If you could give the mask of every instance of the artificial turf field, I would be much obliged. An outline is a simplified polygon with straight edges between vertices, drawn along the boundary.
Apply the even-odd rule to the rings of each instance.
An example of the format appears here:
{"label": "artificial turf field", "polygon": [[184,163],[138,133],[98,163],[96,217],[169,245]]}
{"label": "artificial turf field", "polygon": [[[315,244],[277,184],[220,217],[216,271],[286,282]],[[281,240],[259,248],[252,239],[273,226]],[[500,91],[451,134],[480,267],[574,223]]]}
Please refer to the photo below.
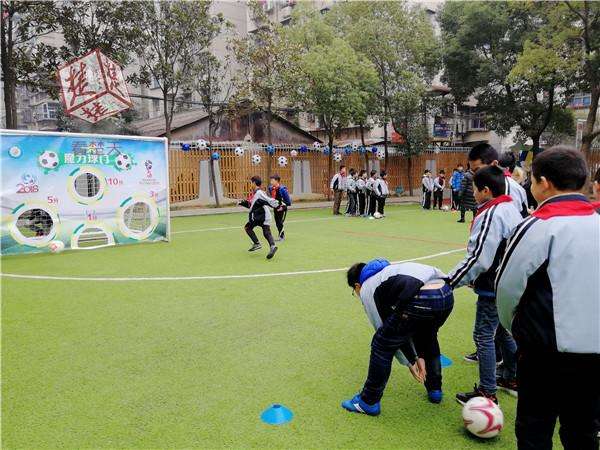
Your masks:
{"label": "artificial turf field", "polygon": [[[265,259],[266,250],[248,254],[249,241],[241,228],[246,217],[243,213],[172,219],[172,242],[50,254],[2,258],[2,273],[74,277],[98,277],[104,280],[2,278],[2,448],[269,448],[393,448],[397,449],[470,448],[515,448],[514,432],[515,399],[501,392],[498,397],[505,416],[505,429],[499,437],[485,442],[472,437],[463,430],[460,407],[453,399],[455,392],[471,388],[477,379],[477,366],[462,361],[462,355],[473,350],[472,335],[475,295],[466,288],[455,291],[456,307],[439,335],[443,353],[455,362],[444,370],[444,401],[438,406],[427,402],[424,388],[413,380],[406,368],[395,363],[382,403],[382,414],[376,418],[348,413],[340,407],[340,401],[358,392],[366,375],[372,329],[358,300],[352,297],[342,271],[318,271],[342,268],[378,256],[398,261],[438,254],[421,262],[448,270],[462,258],[468,231],[466,224],[456,224],[456,214],[422,210],[417,206],[387,206],[385,220],[332,217],[328,209],[292,211],[288,214],[287,238],[272,262]],[[283,403],[295,413],[292,423],[277,427],[262,424],[259,414],[272,403]],[[201,277],[275,273],[308,272],[266,277],[206,279]]]}

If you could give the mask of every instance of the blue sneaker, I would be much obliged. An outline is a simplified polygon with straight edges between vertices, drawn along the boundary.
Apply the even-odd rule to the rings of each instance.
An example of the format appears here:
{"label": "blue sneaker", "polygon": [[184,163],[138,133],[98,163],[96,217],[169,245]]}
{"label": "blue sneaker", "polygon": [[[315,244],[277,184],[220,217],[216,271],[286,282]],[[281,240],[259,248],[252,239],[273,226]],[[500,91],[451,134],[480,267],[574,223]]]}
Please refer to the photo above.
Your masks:
{"label": "blue sneaker", "polygon": [[345,409],[351,412],[361,413],[372,416],[376,416],[380,414],[380,402],[373,405],[369,405],[362,400],[360,394],[356,394],[352,399],[346,400],[341,403],[341,406]]}
{"label": "blue sneaker", "polygon": [[432,391],[428,391],[428,398],[431,403],[439,404],[442,400],[443,396],[443,392],[440,390],[430,390]]}

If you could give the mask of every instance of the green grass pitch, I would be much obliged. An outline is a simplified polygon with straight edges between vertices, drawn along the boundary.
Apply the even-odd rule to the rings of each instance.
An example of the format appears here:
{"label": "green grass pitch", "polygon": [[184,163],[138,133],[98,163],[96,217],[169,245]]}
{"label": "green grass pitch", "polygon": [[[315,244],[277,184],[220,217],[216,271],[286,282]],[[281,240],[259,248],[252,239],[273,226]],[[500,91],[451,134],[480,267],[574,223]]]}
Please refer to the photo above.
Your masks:
{"label": "green grass pitch", "polygon": [[[417,206],[389,206],[385,220],[332,217],[329,210],[291,211],[288,215],[287,238],[272,262],[265,259],[266,250],[248,254],[249,241],[241,228],[247,216],[234,214],[172,219],[172,242],[41,255],[2,258],[2,273],[78,277],[174,277],[168,280],[124,281],[86,281],[2,278],[2,431],[4,448],[345,448],[409,449],[428,448],[514,448],[515,400],[502,392],[499,397],[505,417],[505,429],[498,438],[483,442],[469,436],[463,428],[460,407],[452,398],[457,391],[471,388],[477,379],[477,366],[463,362],[462,355],[473,350],[474,293],[465,288],[456,291],[456,307],[440,334],[442,352],[455,362],[443,371],[445,398],[441,405],[428,404],[423,387],[414,382],[405,368],[395,363],[382,403],[382,415],[376,418],[347,413],[339,403],[359,390],[366,374],[372,329],[358,300],[352,297],[341,271],[255,278],[188,279],[184,277],[256,274],[343,268],[354,262],[380,256],[396,262],[464,248],[469,227],[456,223],[456,214],[423,211]],[[271,402],[287,405],[295,414],[293,422],[276,428],[262,423],[258,416]],[[421,261],[448,271],[464,254],[460,251]]]}

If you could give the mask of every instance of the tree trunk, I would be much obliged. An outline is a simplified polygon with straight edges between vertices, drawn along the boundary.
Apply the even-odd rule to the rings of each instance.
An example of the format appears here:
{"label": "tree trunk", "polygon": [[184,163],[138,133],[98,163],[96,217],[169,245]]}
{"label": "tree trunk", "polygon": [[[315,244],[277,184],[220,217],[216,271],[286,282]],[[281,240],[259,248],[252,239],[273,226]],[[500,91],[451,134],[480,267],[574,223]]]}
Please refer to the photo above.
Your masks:
{"label": "tree trunk", "polygon": [[[272,127],[271,129],[272,116],[271,105],[269,105],[269,107],[266,113],[267,117],[267,145],[272,145]],[[267,151],[267,176],[271,176],[272,164],[272,155],[270,155]]]}
{"label": "tree trunk", "polygon": [[327,200],[331,200],[331,191],[329,187],[329,183],[333,175],[333,146],[334,138],[331,132],[328,136],[328,144],[330,151],[328,157],[328,177],[326,181]]}
{"label": "tree trunk", "polygon": [[594,128],[596,120],[600,96],[600,85],[592,87],[591,94],[591,101],[584,129],[582,134],[581,151],[586,152],[590,150],[593,142],[594,138],[600,135],[600,129],[594,132]]}
{"label": "tree trunk", "polygon": [[216,179],[216,175],[215,164],[212,155],[213,151],[212,146],[212,138],[215,131],[214,128],[214,120],[211,115],[209,118],[209,148],[210,170],[211,184],[212,184],[215,200],[215,204],[218,209],[220,206],[220,201],[218,195]]}
{"label": "tree trunk", "polygon": [[536,135],[538,136],[531,136],[533,143],[531,151],[533,152],[533,157],[535,157],[536,153],[539,151],[540,147],[540,135]]}
{"label": "tree trunk", "polygon": [[385,165],[384,170],[387,170],[388,160],[388,137],[387,122],[385,122],[384,125],[384,148],[385,152],[384,167]]}
{"label": "tree trunk", "polygon": [[166,89],[163,93],[163,107],[165,122],[165,136],[167,139],[169,144],[170,144],[171,138],[171,122],[169,113],[168,100],[168,94]]}
{"label": "tree trunk", "polygon": [[[1,52],[1,65],[3,76],[3,81],[4,103],[6,118],[6,129],[16,129],[18,124],[17,117],[16,92],[16,86],[17,82],[13,58],[13,38],[12,40],[13,28],[12,13],[10,13],[6,19],[0,18]],[[7,6],[4,4],[3,9]]]}
{"label": "tree trunk", "polygon": [[407,156],[407,171],[408,187],[410,196],[413,196],[412,174],[412,160],[411,156]]}
{"label": "tree trunk", "polygon": [[365,150],[364,157],[364,161],[365,167],[364,165],[365,170],[368,170],[368,151],[365,144],[364,131],[364,126],[363,124],[359,124],[360,133],[361,137],[361,142],[362,146]]}

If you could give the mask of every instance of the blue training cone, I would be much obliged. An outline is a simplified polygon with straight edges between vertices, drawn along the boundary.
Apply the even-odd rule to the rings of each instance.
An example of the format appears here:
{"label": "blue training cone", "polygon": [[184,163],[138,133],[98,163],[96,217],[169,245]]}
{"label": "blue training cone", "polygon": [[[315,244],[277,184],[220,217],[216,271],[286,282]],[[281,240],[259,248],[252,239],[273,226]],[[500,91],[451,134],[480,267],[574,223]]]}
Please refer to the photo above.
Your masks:
{"label": "blue training cone", "polygon": [[291,421],[293,417],[292,411],[280,404],[274,404],[262,412],[261,416],[261,420],[266,423],[272,425],[281,425]]}
{"label": "blue training cone", "polygon": [[440,357],[441,366],[442,368],[450,366],[453,364],[451,359],[442,354]]}

